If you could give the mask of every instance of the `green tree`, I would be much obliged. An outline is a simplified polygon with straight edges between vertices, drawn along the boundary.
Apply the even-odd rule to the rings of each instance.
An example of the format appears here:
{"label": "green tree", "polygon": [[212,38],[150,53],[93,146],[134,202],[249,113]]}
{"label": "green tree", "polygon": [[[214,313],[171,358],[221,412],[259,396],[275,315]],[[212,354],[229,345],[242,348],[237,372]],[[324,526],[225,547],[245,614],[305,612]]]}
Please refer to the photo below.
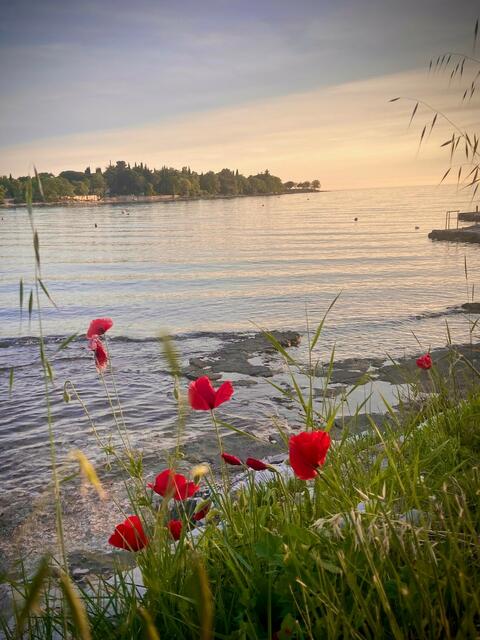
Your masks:
{"label": "green tree", "polygon": [[[70,197],[74,195],[74,189],[71,183],[66,179],[62,177],[55,177],[50,174],[40,174],[40,179],[42,187],[44,199],[48,202],[55,202],[67,197]],[[34,191],[34,200],[40,200],[41,196],[35,181],[33,181]]]}
{"label": "green tree", "polygon": [[73,182],[71,183],[74,189],[74,191],[75,195],[84,196],[88,195],[90,190],[90,185],[88,179],[87,179],[77,182]]}
{"label": "green tree", "polygon": [[188,197],[191,193],[191,184],[189,179],[182,175],[181,175],[176,178],[175,183],[175,194],[184,197]]}
{"label": "green tree", "polygon": [[220,181],[217,175],[212,171],[200,175],[200,186],[201,190],[210,195],[217,195],[220,191]]}
{"label": "green tree", "polygon": [[321,186],[320,180],[316,179],[311,182],[312,189],[319,190]]}
{"label": "green tree", "polygon": [[84,172],[75,171],[71,170],[65,170],[65,171],[60,172],[59,177],[67,179],[70,182],[80,182],[84,180],[86,176]]}
{"label": "green tree", "polygon": [[95,195],[99,197],[103,197],[106,191],[107,185],[106,181],[100,170],[96,170],[95,174],[91,175],[90,182],[90,192]]}
{"label": "green tree", "polygon": [[223,195],[237,195],[238,189],[234,173],[230,169],[224,168],[217,174],[220,185],[220,193]]}
{"label": "green tree", "polygon": [[105,172],[104,176],[108,186],[111,195],[140,195],[145,193],[146,185],[146,181],[142,174],[133,169],[123,161],[117,161],[116,166],[109,166]]}

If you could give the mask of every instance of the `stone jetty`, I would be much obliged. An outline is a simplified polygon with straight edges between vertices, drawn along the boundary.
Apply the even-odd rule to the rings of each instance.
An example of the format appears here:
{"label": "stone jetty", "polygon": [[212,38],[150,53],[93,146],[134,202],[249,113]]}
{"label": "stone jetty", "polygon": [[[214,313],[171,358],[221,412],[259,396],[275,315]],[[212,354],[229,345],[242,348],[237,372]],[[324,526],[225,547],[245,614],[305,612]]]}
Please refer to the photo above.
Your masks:
{"label": "stone jetty", "polygon": [[428,235],[429,239],[435,240],[457,242],[480,243],[480,225],[471,225],[473,226],[449,229],[432,230]]}

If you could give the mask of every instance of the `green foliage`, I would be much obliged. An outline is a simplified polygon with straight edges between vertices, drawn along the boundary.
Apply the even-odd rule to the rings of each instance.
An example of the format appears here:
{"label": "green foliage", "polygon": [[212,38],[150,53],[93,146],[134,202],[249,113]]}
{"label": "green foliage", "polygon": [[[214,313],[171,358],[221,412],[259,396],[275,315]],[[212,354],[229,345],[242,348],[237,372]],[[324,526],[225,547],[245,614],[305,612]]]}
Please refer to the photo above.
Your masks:
{"label": "green foliage", "polygon": [[[267,171],[246,177],[236,171],[225,168],[217,173],[211,171],[199,174],[187,167],[180,170],[164,166],[159,170],[152,170],[142,163],[131,166],[124,161],[119,161],[114,165],[109,165],[104,172],[98,167],[93,174],[88,166],[85,172],[70,170],[63,171],[56,177],[48,172],[39,175],[43,189],[43,196],[36,181],[33,185],[33,201],[43,201],[52,202],[79,196],[95,195],[101,198],[108,196],[145,196],[166,195],[184,197],[197,197],[278,194],[290,190],[296,184],[290,181],[284,184],[278,177],[272,175]],[[0,203],[5,198],[10,198],[19,203],[25,201],[25,193],[28,176],[16,179],[11,176],[0,176]]]}

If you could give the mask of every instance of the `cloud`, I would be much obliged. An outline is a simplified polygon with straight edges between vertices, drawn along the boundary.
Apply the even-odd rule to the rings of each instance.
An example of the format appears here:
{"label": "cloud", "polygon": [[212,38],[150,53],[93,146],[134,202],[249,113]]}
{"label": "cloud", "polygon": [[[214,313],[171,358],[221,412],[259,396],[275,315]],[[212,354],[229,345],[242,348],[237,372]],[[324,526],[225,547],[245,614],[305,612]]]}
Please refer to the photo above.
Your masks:
{"label": "cloud", "polygon": [[291,95],[255,101],[241,106],[217,109],[171,119],[152,125],[46,139],[35,144],[4,148],[1,154],[0,173],[25,174],[33,163],[41,170],[57,172],[67,168],[104,167],[110,160],[143,161],[153,168],[165,164],[178,167],[189,165],[197,171],[218,170],[226,166],[247,174],[269,169],[284,179],[320,179],[325,188],[341,188],[436,183],[448,164],[448,155],[439,146],[451,133],[451,126],[439,120],[430,139],[416,158],[420,132],[433,115],[427,108],[420,107],[410,130],[408,124],[414,101],[387,102],[398,95],[425,99],[446,112],[463,127],[478,124],[476,104],[461,105],[459,87],[448,88],[446,75],[429,76],[421,69]]}

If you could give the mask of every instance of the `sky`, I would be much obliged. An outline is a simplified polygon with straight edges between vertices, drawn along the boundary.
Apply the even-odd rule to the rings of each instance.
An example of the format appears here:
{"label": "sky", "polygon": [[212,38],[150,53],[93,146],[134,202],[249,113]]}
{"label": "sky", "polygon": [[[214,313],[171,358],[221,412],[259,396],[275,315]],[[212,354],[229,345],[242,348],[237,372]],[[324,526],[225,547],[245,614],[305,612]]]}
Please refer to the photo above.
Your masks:
{"label": "sky", "polygon": [[448,156],[439,146],[451,132],[451,126],[439,122],[426,146],[417,154],[420,131],[432,117],[428,109],[420,107],[410,129],[408,125],[414,100],[388,101],[397,96],[426,100],[446,113],[461,127],[478,127],[478,100],[460,105],[462,88],[477,69],[467,64],[465,79],[448,85],[448,74],[427,74],[429,59],[447,51],[472,53],[473,29],[480,7],[480,2],[441,0],[261,0],[240,2],[232,0],[177,1],[155,0],[82,0],[0,0],[0,57],[2,84],[0,103],[0,174],[26,175],[35,166],[42,171],[104,167],[111,161],[145,162],[151,167],[188,165],[198,171],[231,167],[247,175],[268,168],[284,180],[320,179],[325,189],[436,183],[448,165]]}

